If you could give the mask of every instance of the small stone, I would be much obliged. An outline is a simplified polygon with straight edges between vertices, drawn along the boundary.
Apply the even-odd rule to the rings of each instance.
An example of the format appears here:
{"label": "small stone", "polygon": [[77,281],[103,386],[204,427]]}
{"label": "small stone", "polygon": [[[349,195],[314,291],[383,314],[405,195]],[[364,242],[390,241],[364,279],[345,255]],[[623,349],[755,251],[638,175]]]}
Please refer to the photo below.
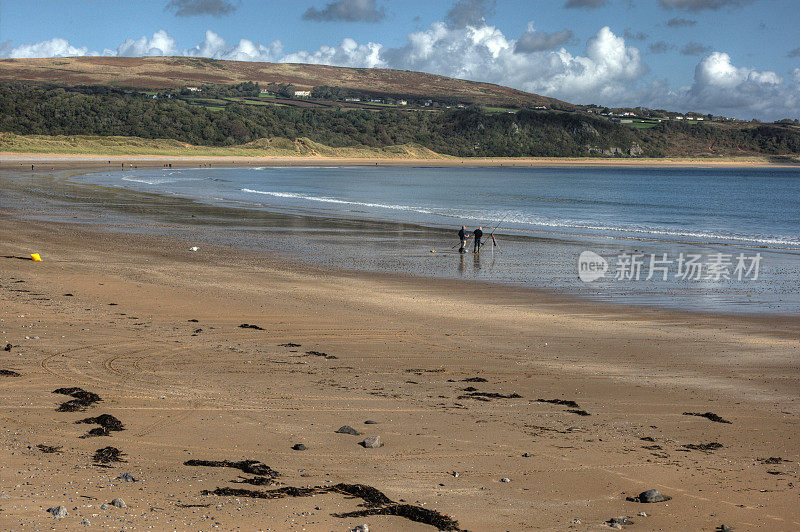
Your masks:
{"label": "small stone", "polygon": [[85,518],[81,521],[81,525],[85,526],[89,526],[91,525],[90,521],[86,518]]}
{"label": "small stone", "polygon": [[54,517],[59,518],[65,518],[68,514],[66,507],[62,505],[63,506],[52,507],[47,509],[47,512],[51,513]]}
{"label": "small stone", "polygon": [[454,478],[458,478],[460,476],[458,472],[453,471],[451,474]]}
{"label": "small stone", "polygon": [[521,456],[526,457],[532,457],[533,455],[533,454],[529,452],[526,452]]}
{"label": "small stone", "polygon": [[102,510],[106,510],[110,509],[110,506],[107,504],[105,503],[100,506],[100,507]]}
{"label": "small stone", "polygon": [[360,432],[348,425],[344,425],[335,431],[336,433],[345,434],[356,435],[360,435]]}
{"label": "small stone", "polygon": [[365,448],[378,448],[384,444],[381,440],[380,436],[369,436],[359,443]]}
{"label": "small stone", "polygon": [[633,523],[628,516],[621,516],[617,517],[613,517],[607,521],[608,525],[615,528],[621,528],[627,525],[633,524]]}
{"label": "small stone", "polygon": [[125,502],[120,498],[116,498],[111,501],[112,505],[118,508],[124,508],[127,506]]}
{"label": "small stone", "polygon": [[572,524],[580,524],[582,523],[581,519],[577,518],[576,518],[572,520]]}
{"label": "small stone", "polygon": [[501,479],[501,482],[505,483],[509,483],[510,481],[510,479],[506,477],[505,477]]}
{"label": "small stone", "polygon": [[127,482],[136,482],[139,480],[135,478],[130,474],[131,473],[126,472],[116,478],[116,480],[121,480]]}
{"label": "small stone", "polygon": [[303,451],[307,450],[307,448],[304,444],[300,443],[298,443],[292,446],[293,451],[294,450],[299,451]]}
{"label": "small stone", "polygon": [[671,497],[662,495],[659,490],[655,489],[650,489],[640,493],[637,497],[627,497],[627,500],[634,502],[647,503],[655,503],[669,501]]}
{"label": "small stone", "polygon": [[378,424],[378,422],[373,420],[368,420],[364,421],[364,424],[372,425],[373,424]]}
{"label": "small stone", "polygon": [[647,514],[644,512],[640,512],[639,511],[638,516],[643,517],[647,517]]}
{"label": "small stone", "polygon": [[362,524],[364,525],[359,525],[354,528],[353,528],[351,532],[369,532],[369,528],[367,524]]}

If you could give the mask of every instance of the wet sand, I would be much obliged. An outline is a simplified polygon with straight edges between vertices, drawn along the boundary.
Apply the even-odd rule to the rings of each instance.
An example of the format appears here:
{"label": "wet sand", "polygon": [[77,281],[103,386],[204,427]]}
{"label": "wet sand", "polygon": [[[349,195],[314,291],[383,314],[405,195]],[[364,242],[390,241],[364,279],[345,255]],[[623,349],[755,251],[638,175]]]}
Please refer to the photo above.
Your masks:
{"label": "wet sand", "polygon": [[[723,524],[739,529],[791,530],[800,527],[798,463],[800,452],[800,318],[721,316],[613,307],[511,287],[314,269],[223,246],[204,245],[192,253],[186,240],[98,231],[90,226],[26,220],[0,212],[0,346],[0,369],[9,373],[0,377],[0,521],[9,529],[75,529],[86,518],[93,527],[173,529],[346,530],[367,522],[372,530],[435,530],[408,517],[439,523],[448,516],[463,530],[593,529],[615,516],[630,516],[635,530],[713,530]],[[104,414],[114,416],[125,429],[83,439],[99,422],[75,423]],[[190,460],[228,461],[257,460],[270,468],[209,467]],[[625,500],[652,487],[673,499],[649,505]],[[85,401],[85,411],[57,411],[62,403],[86,397],[67,387],[98,395],[99,402]],[[119,449],[125,462],[94,462],[93,455],[107,446]],[[373,434],[382,437],[383,447],[368,449],[358,444]],[[341,516],[369,509],[370,500],[380,512],[404,515]],[[47,508],[65,506],[68,516],[53,518]],[[100,508],[119,496],[127,507]],[[335,433],[348,424],[363,435]],[[711,412],[729,423],[692,415]],[[26,260],[33,251],[41,254],[45,262]],[[116,480],[128,471],[138,482]],[[390,503],[363,486],[378,489]]]}
{"label": "wet sand", "polygon": [[445,167],[472,166],[497,167],[501,166],[534,167],[682,167],[705,168],[766,168],[797,167],[800,163],[778,158],[774,160],[763,157],[719,158],[595,158],[588,157],[566,158],[470,158],[448,157],[437,159],[393,158],[298,157],[177,156],[149,155],[120,156],[116,155],[77,155],[0,152],[0,170],[26,169],[33,163],[37,170],[84,169],[90,168],[153,167],[164,167],[171,164],[175,167],[222,166],[226,167],[249,166],[377,166]]}

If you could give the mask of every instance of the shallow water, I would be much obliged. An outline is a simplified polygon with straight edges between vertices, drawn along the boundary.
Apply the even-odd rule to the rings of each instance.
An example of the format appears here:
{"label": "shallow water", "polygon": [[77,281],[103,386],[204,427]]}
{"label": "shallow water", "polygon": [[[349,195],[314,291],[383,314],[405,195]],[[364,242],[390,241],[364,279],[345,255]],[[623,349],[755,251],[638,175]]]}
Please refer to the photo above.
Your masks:
{"label": "shallow water", "polygon": [[[279,168],[149,169],[92,173],[71,178],[72,182],[120,188],[119,204],[108,209],[138,219],[165,224],[187,236],[187,242],[222,241],[249,248],[267,250],[315,264],[338,268],[493,281],[550,289],[609,302],[694,310],[794,314],[800,311],[800,169],[520,168],[490,168],[285,167]],[[480,254],[459,255],[453,247],[459,225],[483,226],[488,238]],[[608,272],[590,283],[580,280],[578,257],[589,249],[608,261]],[[186,202],[169,203],[169,198],[188,198],[217,210],[202,216]],[[158,194],[125,196],[123,190]],[[497,247],[487,235],[494,230]]]}

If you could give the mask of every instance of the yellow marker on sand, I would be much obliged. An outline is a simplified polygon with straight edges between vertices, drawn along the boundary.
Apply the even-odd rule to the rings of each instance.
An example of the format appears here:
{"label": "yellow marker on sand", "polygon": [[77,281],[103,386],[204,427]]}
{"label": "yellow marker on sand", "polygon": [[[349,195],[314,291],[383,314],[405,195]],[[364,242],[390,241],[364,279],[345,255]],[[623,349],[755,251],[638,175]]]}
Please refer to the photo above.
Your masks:
{"label": "yellow marker on sand", "polygon": [[32,253],[31,256],[32,260],[36,262],[40,262],[43,261],[39,254],[40,253]]}

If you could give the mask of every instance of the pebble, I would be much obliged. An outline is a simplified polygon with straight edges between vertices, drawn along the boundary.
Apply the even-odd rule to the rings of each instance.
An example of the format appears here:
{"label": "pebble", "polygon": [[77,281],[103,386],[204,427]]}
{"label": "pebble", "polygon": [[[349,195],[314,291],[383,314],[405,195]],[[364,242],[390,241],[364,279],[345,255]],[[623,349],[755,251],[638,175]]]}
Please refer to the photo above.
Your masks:
{"label": "pebble", "polygon": [[380,436],[369,436],[360,443],[363,447],[368,448],[378,448],[384,444],[381,440]]}
{"label": "pebble", "polygon": [[126,472],[116,478],[116,480],[122,480],[128,482],[136,482],[139,480],[135,478],[130,474],[131,473]]}
{"label": "pebble", "polygon": [[506,483],[510,482],[510,479],[506,477],[505,477],[501,479],[501,482]]}
{"label": "pebble", "polygon": [[627,525],[633,524],[633,521],[630,520],[628,516],[620,516],[618,517],[614,517],[608,520],[609,526],[616,528],[621,528]]}
{"label": "pebble", "polygon": [[85,526],[89,526],[91,525],[90,521],[86,518],[84,518],[81,522],[82,525]]}
{"label": "pebble", "polygon": [[55,517],[58,518],[62,518],[67,516],[68,514],[66,507],[62,506],[52,507],[46,510],[50,513]]}
{"label": "pebble", "polygon": [[364,525],[359,525],[354,528],[353,528],[351,532],[369,532],[369,528],[367,524],[362,524]]}
{"label": "pebble", "polygon": [[100,508],[103,510],[107,510],[111,507],[107,504],[105,503],[100,506]]}
{"label": "pebble", "polygon": [[365,423],[364,424],[372,425],[373,424],[378,424],[378,422],[376,421],[371,420],[367,420],[363,422]]}
{"label": "pebble", "polygon": [[637,501],[643,503],[652,503],[663,502],[671,499],[662,495],[659,490],[655,489],[650,489],[640,493],[636,498],[629,498],[632,500]]}
{"label": "pebble", "polygon": [[356,435],[360,435],[360,432],[348,425],[344,425],[335,431],[336,433],[345,434]]}
{"label": "pebble", "polygon": [[111,501],[112,505],[118,508],[124,508],[127,506],[125,502],[120,498],[116,498]]}
{"label": "pebble", "polygon": [[532,457],[533,455],[533,454],[529,452],[526,452],[521,456],[526,457]]}
{"label": "pebble", "polygon": [[647,517],[647,514],[644,512],[640,512],[639,511],[638,516],[643,517]]}
{"label": "pebble", "polygon": [[300,443],[298,443],[292,446],[293,451],[294,450],[299,451],[303,451],[307,450],[307,448],[304,444]]}

